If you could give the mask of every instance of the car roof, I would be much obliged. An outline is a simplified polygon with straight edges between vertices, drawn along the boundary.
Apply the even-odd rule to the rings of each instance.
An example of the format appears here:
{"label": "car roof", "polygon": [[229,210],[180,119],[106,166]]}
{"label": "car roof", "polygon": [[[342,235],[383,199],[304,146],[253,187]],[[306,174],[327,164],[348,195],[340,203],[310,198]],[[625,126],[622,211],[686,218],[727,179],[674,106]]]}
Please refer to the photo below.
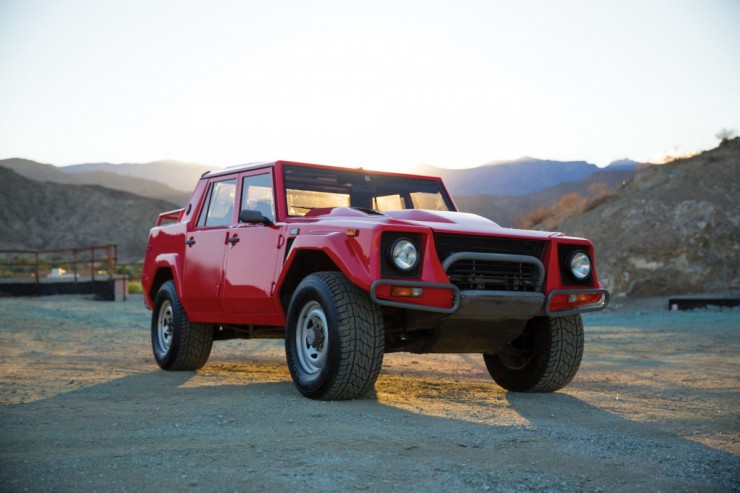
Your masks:
{"label": "car roof", "polygon": [[441,181],[441,178],[435,176],[381,171],[369,170],[359,167],[354,168],[350,167],[336,166],[302,162],[281,160],[276,161],[256,162],[230,166],[220,170],[209,171],[203,174],[201,178],[207,178],[224,175],[238,173],[255,169],[273,167],[276,165],[292,165],[317,168],[321,168],[359,172],[363,172],[371,174],[410,177],[435,180]]}
{"label": "car roof", "polygon": [[205,172],[200,178],[206,178],[228,174],[236,173],[248,170],[255,169],[262,167],[269,167],[273,166],[277,162],[253,162],[255,163],[250,163],[234,165],[221,169],[212,171]]}

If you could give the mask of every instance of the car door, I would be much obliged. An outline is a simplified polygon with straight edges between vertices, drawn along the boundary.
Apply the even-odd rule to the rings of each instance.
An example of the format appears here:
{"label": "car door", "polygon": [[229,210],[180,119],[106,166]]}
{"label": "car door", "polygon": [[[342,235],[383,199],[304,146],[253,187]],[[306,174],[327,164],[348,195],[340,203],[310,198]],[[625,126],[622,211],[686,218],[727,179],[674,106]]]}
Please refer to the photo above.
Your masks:
{"label": "car door", "polygon": [[246,323],[269,324],[272,315],[277,313],[277,308],[272,298],[275,282],[277,262],[284,240],[284,225],[275,224],[275,203],[273,177],[272,172],[263,169],[241,175],[239,210],[259,211],[267,220],[263,223],[248,223],[240,222],[230,228],[226,253],[223,288],[221,301],[226,310],[232,313],[251,314],[264,314],[264,317],[250,318]]}
{"label": "car door", "polygon": [[229,227],[236,222],[235,206],[236,200],[237,177],[213,179],[209,185],[195,225],[187,232],[183,266],[182,300],[188,311],[203,312],[218,312],[223,310],[220,299],[223,276],[224,259],[227,246]]}

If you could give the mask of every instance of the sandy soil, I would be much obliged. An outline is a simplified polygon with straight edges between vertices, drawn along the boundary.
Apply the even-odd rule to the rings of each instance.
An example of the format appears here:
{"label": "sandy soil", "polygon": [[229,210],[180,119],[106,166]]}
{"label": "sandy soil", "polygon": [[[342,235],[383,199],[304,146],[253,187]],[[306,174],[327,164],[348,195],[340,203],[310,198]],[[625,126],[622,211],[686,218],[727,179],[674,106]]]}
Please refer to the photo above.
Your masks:
{"label": "sandy soil", "polygon": [[98,302],[82,297],[0,299],[0,491],[329,491],[740,491],[740,310],[671,312],[652,304],[584,316],[587,331],[584,363],[572,384],[558,394],[509,394],[492,383],[479,355],[387,355],[374,395],[352,402],[317,402],[302,398],[294,388],[284,362],[282,341],[231,341],[215,343],[209,363],[199,372],[170,373],[159,370],[150,354],[149,314],[137,296],[124,303]]}

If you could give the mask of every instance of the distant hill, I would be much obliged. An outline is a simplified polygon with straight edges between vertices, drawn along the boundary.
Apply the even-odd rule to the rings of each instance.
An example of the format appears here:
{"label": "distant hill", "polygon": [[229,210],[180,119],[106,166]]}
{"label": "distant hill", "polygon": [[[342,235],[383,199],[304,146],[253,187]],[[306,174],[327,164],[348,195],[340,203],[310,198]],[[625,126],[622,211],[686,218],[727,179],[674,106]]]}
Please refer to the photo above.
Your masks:
{"label": "distant hill", "polygon": [[206,172],[215,170],[220,168],[215,166],[210,166],[194,163],[187,163],[174,160],[162,160],[149,163],[140,164],[134,163],[113,164],[109,163],[93,163],[65,166],[58,168],[63,172],[73,174],[91,172],[109,172],[124,176],[134,177],[162,183],[176,190],[191,193],[201,176]]}
{"label": "distant hill", "polygon": [[577,181],[568,181],[525,195],[514,195],[494,196],[482,194],[467,196],[452,196],[460,210],[477,214],[488,218],[502,226],[509,227],[515,226],[522,217],[532,210],[555,203],[564,195],[570,193],[578,193],[584,196],[588,196],[595,185],[600,185],[609,190],[615,189],[623,182],[629,179],[634,175],[636,167],[618,167],[614,168],[610,167],[598,170]]}
{"label": "distant hill", "polygon": [[[14,158],[10,159],[0,160],[0,167],[11,169],[20,175],[33,180],[64,184],[91,185],[98,185],[115,190],[124,191],[151,198],[158,198],[170,202],[178,207],[184,206],[190,196],[190,192],[176,190],[165,184],[143,178],[122,175],[101,169],[92,169],[88,171],[80,171],[73,173],[64,172],[65,168],[61,168],[25,159]],[[191,187],[191,192],[194,187],[195,181]]]}
{"label": "distant hill", "polygon": [[643,168],[649,165],[631,160],[627,159],[623,159],[614,161],[607,166],[605,170],[631,170],[633,171],[639,168]]}
{"label": "distant hill", "polygon": [[614,295],[642,296],[734,291],[740,290],[740,178],[740,137],[698,155],[640,171],[620,189],[617,194],[587,212],[564,219],[555,229],[567,234],[589,238],[595,244],[599,276]]}
{"label": "distant hill", "polygon": [[97,245],[118,244],[119,264],[143,259],[149,230],[154,224],[159,213],[173,208],[173,204],[159,199],[151,199],[125,192],[107,189],[99,186],[63,184],[35,181],[20,175],[4,166],[0,169],[0,249],[45,249],[83,247]]}
{"label": "distant hill", "polygon": [[515,161],[497,162],[491,163],[475,168],[453,170],[431,166],[426,166],[419,168],[419,173],[442,177],[452,196],[490,195],[503,196],[515,196],[529,194],[554,186],[562,182],[578,181],[600,170],[597,166],[583,161],[564,162],[560,161],[543,160],[526,157]]}

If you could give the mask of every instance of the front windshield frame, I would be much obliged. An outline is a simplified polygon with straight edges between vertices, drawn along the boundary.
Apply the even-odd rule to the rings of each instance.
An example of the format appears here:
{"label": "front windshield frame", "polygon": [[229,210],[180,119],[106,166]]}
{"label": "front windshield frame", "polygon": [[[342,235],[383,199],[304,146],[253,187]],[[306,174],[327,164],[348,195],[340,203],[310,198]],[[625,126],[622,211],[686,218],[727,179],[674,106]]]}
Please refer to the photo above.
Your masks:
{"label": "front windshield frame", "polygon": [[286,210],[289,217],[302,217],[314,209],[341,207],[351,207],[382,212],[390,210],[421,209],[444,211],[456,211],[454,205],[445,188],[439,179],[404,175],[374,173],[363,170],[355,170],[338,168],[303,166],[287,163],[283,167],[283,175]]}

